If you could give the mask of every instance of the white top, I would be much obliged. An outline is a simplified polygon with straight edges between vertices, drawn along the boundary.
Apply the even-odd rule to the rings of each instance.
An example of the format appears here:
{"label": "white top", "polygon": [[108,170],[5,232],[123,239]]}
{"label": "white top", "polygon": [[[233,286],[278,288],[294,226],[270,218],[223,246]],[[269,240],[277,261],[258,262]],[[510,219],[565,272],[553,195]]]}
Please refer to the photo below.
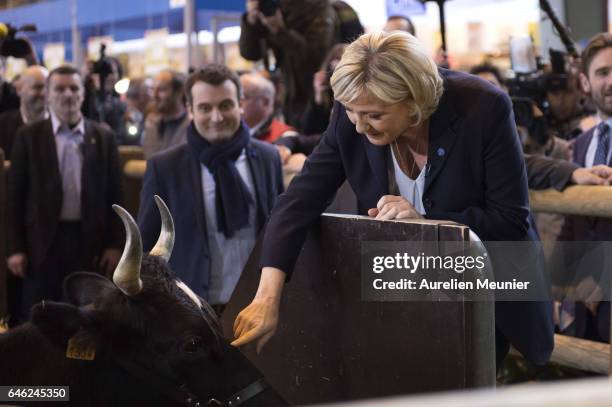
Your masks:
{"label": "white top", "polygon": [[[597,128],[594,131],[593,136],[588,147],[585,159],[585,167],[592,167],[594,160],[597,148],[599,141],[599,132]],[[610,159],[612,155],[612,148],[609,148],[606,160],[607,163],[610,163]],[[607,124],[611,127],[609,128],[612,129],[612,118],[607,120]],[[602,121],[600,120],[602,119],[598,120],[598,124]]]}
{"label": "white top", "polygon": [[208,242],[210,254],[210,274],[208,298],[208,302],[212,304],[226,304],[230,298],[246,263],[256,242],[256,234],[255,217],[256,213],[254,184],[244,150],[234,164],[251,195],[253,202],[249,208],[249,222],[248,226],[235,232],[234,237],[227,239],[223,233],[218,231],[216,208],[216,198],[215,183],[212,173],[201,163],[201,169]]}
{"label": "white top", "polygon": [[83,140],[85,132],[84,120],[82,117],[78,124],[72,129],[62,123],[55,114],[51,111],[51,118],[52,130],[55,137],[56,149],[56,153],[58,158],[59,170],[62,181],[63,195],[60,216],[60,220],[65,221],[77,221],[81,219],[81,182],[83,159],[83,155],[79,147]]}
{"label": "white top", "polygon": [[400,192],[400,195],[410,202],[418,213],[422,215],[426,213],[422,200],[425,182],[425,174],[427,166],[424,166],[415,180],[412,179],[402,171],[396,159],[395,155],[391,150],[391,155],[393,160],[394,172],[396,183]]}

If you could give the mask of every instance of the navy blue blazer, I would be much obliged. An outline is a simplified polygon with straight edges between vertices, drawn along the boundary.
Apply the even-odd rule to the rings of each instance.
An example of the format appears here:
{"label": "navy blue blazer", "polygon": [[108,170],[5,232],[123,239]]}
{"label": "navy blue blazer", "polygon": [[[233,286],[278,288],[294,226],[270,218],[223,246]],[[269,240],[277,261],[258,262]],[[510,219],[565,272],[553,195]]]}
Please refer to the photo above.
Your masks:
{"label": "navy blue blazer", "polygon": [[[589,216],[567,215],[557,240],[582,242],[591,241],[610,241],[612,237],[612,221],[608,218],[602,218]],[[573,162],[585,168],[587,151],[594,136],[596,125],[576,138],[573,150]],[[595,317],[598,336],[597,340],[609,341],[610,306],[607,300],[599,307]],[[577,302],[575,312],[575,335],[579,337],[587,337],[588,330],[587,324],[589,312],[583,304]],[[609,280],[606,274],[601,275],[601,270],[594,269],[592,277],[601,284],[609,286]],[[570,251],[569,253],[562,253],[565,257],[565,265],[578,261],[574,256],[581,256]],[[604,288],[605,293],[609,291]]]}
{"label": "navy blue blazer", "polygon": [[[612,237],[612,221],[607,218],[603,218],[573,215],[567,215],[565,219],[563,227],[558,237],[559,241],[609,241]],[[573,151],[573,162],[582,167],[585,167],[586,157],[587,151],[595,132],[596,126],[579,135],[575,141]]]}
{"label": "navy blue blazer", "polygon": [[588,130],[577,137],[574,144],[572,161],[581,166],[581,167],[585,167],[586,157],[587,151],[592,139],[594,135],[595,130],[597,126],[594,126]]}
{"label": "navy blue blazer", "polygon": [[[511,101],[506,94],[481,79],[464,73],[440,70],[444,83],[444,91],[437,109],[430,119],[428,155],[423,202],[427,218],[449,220],[467,225],[484,241],[506,241],[537,240],[537,234],[530,222],[527,179],[523,155],[516,131]],[[368,208],[374,208],[381,196],[389,194],[387,167],[390,146],[376,146],[355,131],[355,127],[349,120],[342,105],[336,102],[330,124],[318,146],[306,162],[302,172],[294,178],[287,191],[280,197],[268,223],[263,244],[261,265],[276,267],[290,275],[309,227],[326,207],[343,181],[347,179],[359,200],[359,213],[366,214]],[[525,356],[537,363],[543,363],[549,358],[553,344],[553,325],[549,302],[537,303],[498,303],[496,307],[498,327]]]}
{"label": "navy blue blazer", "polygon": [[[208,294],[210,271],[210,262],[202,187],[200,163],[196,160],[187,144],[182,144],[153,156],[148,162],[141,193],[138,222],[142,237],[144,250],[149,252],[159,237],[161,220],[153,198],[156,193],[165,201],[172,215],[175,226],[175,246],[169,263],[177,276],[199,295],[206,299]],[[256,227],[258,232],[265,223],[278,195],[283,192],[282,164],[275,146],[252,139],[246,147],[247,160],[254,183],[256,206]]]}

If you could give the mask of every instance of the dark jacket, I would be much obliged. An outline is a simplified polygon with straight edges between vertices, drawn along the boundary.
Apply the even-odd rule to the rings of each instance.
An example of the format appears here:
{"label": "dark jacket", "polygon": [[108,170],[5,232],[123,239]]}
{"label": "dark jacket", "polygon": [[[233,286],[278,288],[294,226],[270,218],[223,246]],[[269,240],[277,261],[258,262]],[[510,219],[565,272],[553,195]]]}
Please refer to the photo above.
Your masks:
{"label": "dark jacket", "polygon": [[319,69],[328,51],[334,43],[336,32],[336,23],[334,11],[328,0],[280,0],[286,28],[273,36],[264,25],[258,24],[252,26],[246,22],[246,13],[242,18],[239,44],[241,56],[248,60],[257,61],[267,56],[267,49],[271,49],[274,53],[277,64],[281,71],[285,88],[285,96],[283,108],[285,122],[297,128],[300,128],[300,120],[313,93],[312,81],[314,73]]}
{"label": "dark jacket", "polygon": [[[508,96],[484,81],[467,74],[441,70],[444,81],[444,92],[437,109],[430,119],[428,158],[423,199],[427,218],[449,220],[467,225],[484,241],[510,241],[537,240],[537,234],[530,224],[527,179],[522,151],[515,127],[512,105]],[[277,267],[290,275],[309,227],[330,202],[339,186],[347,179],[358,199],[360,213],[366,214],[368,208],[374,208],[381,197],[390,193],[387,169],[388,146],[375,146],[356,132],[355,127],[348,119],[343,106],[336,103],[330,124],[320,143],[306,162],[301,173],[293,179],[286,193],[280,196],[268,224],[262,250],[261,265]],[[553,344],[553,327],[550,302],[532,303],[497,303],[496,308],[496,323],[500,331],[530,360],[540,364],[549,359]],[[538,278],[542,278],[538,270],[534,270]]]}
{"label": "dark jacket", "polygon": [[0,85],[0,113],[11,110],[19,109],[20,103],[20,99],[16,92],[15,88],[7,82],[3,82]]}
{"label": "dark jacket", "polygon": [[[26,252],[31,265],[35,268],[43,262],[53,241],[59,223],[63,194],[54,134],[52,130],[51,119],[45,119],[22,127],[16,136],[11,161],[8,186],[10,199],[8,207],[9,242],[9,255],[20,252]],[[96,123],[86,119],[84,140],[82,145],[84,157],[83,162],[81,199],[83,236],[87,239],[83,246],[87,248],[88,253],[83,253],[83,258],[92,260],[105,249],[110,248],[122,249],[124,240],[124,230],[120,220],[112,209],[112,204],[122,204],[123,198],[118,153],[112,133]]]}
{"label": "dark jacket", "polygon": [[[612,219],[573,215],[567,215],[564,224],[558,239],[560,241],[608,241],[612,240]],[[579,136],[574,143],[573,158],[574,163],[581,167],[585,167],[586,156],[588,148],[594,134],[595,126]]]}
{"label": "dark jacket", "polygon": [[21,113],[19,109],[13,109],[0,114],[0,148],[2,148],[5,153],[5,159],[9,161],[12,150],[13,143],[19,128],[24,125]]}
{"label": "dark jacket", "polygon": [[525,159],[528,178],[528,185],[530,189],[539,190],[541,189],[554,188],[561,191],[570,183],[572,174],[579,166],[571,162],[537,155],[525,154]]}
{"label": "dark jacket", "polygon": [[[142,189],[138,221],[145,251],[149,251],[158,239],[161,224],[158,210],[154,202],[153,195],[157,194],[165,201],[173,217],[176,232],[174,250],[169,263],[177,275],[200,296],[207,299],[210,273],[210,262],[200,163],[195,158],[187,144],[183,144],[172,148],[156,155],[148,161]],[[283,191],[281,161],[275,146],[252,139],[246,147],[247,160],[254,184],[257,208],[256,227],[258,232],[264,224],[279,194]]]}

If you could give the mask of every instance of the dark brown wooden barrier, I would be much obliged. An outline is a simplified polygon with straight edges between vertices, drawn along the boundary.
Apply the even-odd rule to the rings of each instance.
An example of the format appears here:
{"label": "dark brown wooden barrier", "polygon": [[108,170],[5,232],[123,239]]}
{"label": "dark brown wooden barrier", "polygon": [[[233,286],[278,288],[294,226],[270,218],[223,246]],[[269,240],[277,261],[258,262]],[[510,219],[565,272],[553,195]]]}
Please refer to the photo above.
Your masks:
{"label": "dark brown wooden barrier", "polygon": [[336,404],[317,407],[608,407],[612,405],[612,395],[609,378],[590,378],[577,380],[568,380],[540,383],[531,383],[527,386],[508,386],[498,389],[481,389],[473,391],[451,392],[432,395],[423,395],[408,397],[401,397]]}
{"label": "dark brown wooden barrier", "polygon": [[[561,192],[553,189],[538,191],[530,190],[530,204],[532,212],[539,212],[580,215],[599,217],[612,217],[612,186],[580,186],[576,185],[568,187]],[[611,345],[557,334],[555,338],[555,349],[551,357],[551,362],[564,366],[589,372],[601,374],[612,374]]]}
{"label": "dark brown wooden barrier", "polygon": [[[282,301],[279,330],[258,356],[250,348],[244,352],[262,371],[271,384],[292,404],[318,403],[482,386],[493,386],[495,382],[494,353],[494,322],[492,303],[446,302],[366,302],[361,300],[360,262],[361,241],[466,241],[469,237],[468,227],[446,222],[422,221],[403,222],[391,221],[383,222],[364,217],[325,214],[321,218],[320,223],[311,233],[298,261],[292,280],[285,287]],[[222,323],[226,336],[232,337],[232,326],[237,313],[250,302],[257,288],[259,277],[256,248],[224,313]]]}

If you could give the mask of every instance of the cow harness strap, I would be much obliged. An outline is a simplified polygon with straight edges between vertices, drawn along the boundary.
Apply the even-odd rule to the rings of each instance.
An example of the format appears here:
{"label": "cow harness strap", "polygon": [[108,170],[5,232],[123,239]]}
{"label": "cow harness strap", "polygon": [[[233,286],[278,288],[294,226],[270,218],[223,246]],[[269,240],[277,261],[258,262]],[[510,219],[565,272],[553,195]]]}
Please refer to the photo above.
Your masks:
{"label": "cow harness strap", "polygon": [[[153,387],[160,393],[165,395],[186,406],[193,407],[203,407],[202,402],[184,385],[179,385],[173,384],[174,380],[170,379],[167,369],[164,374],[157,369],[146,368],[138,364],[124,360],[115,360],[118,364],[135,377],[147,377],[149,381],[155,382]],[[230,397],[222,401],[214,398],[209,399],[207,405],[211,406],[228,407],[237,407],[256,396],[268,388],[269,386],[263,377],[262,377],[244,388]]]}
{"label": "cow harness strap", "polygon": [[227,399],[222,401],[212,398],[208,401],[208,406],[232,407],[236,407],[241,405],[262,392],[267,389],[268,385],[264,378],[260,378],[260,379],[252,383]]}

